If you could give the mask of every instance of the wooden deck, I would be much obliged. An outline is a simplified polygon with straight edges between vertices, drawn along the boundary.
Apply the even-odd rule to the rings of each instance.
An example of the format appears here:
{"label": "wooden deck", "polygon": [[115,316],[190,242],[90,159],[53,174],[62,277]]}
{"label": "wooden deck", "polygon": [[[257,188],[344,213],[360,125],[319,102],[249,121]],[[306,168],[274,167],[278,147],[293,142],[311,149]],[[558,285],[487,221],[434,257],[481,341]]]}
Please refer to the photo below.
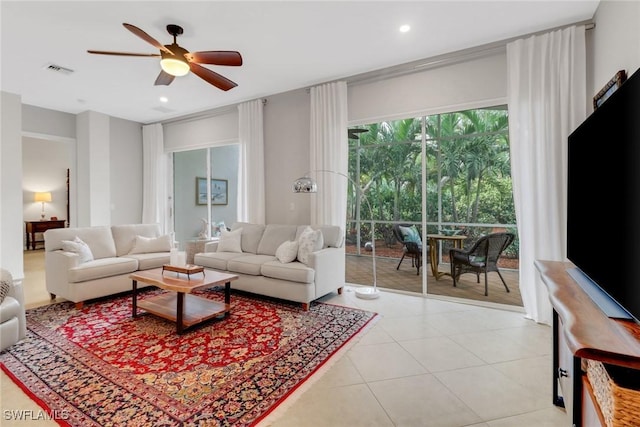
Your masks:
{"label": "wooden deck", "polygon": [[[437,280],[433,276],[429,265],[420,269],[420,275],[416,274],[416,268],[411,266],[411,259],[404,259],[400,268],[396,269],[400,259],[396,258],[376,256],[377,286],[386,289],[422,293],[422,273],[427,272],[427,293],[437,295],[468,299],[523,307],[519,284],[519,274],[517,270],[501,269],[502,274],[511,292],[507,293],[497,273],[493,272],[489,273],[488,278],[489,285],[488,296],[484,297],[484,276],[480,275],[480,283],[477,283],[475,275],[470,273],[460,276],[457,287],[453,287],[452,277],[446,275]],[[371,256],[366,255],[346,255],[346,282],[365,285],[372,285],[373,281]],[[449,264],[440,264],[440,271],[449,271]]]}

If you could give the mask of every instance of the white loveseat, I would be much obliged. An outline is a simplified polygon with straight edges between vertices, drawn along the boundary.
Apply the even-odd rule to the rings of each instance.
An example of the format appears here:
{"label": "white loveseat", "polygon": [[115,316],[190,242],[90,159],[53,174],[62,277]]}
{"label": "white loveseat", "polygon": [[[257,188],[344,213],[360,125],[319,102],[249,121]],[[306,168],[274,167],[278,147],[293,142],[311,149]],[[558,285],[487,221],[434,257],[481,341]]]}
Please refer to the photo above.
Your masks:
{"label": "white loveseat", "polygon": [[[84,301],[132,290],[132,281],[128,276],[135,271],[156,268],[169,263],[171,243],[168,236],[161,236],[159,224],[131,224],[126,225],[52,229],[46,231],[44,235],[45,243],[45,273],[47,290],[53,299],[59,296],[76,303],[76,307],[81,308]],[[81,254],[63,250],[63,241],[72,241],[78,236],[90,249],[93,260],[81,263]],[[140,282],[139,287],[146,286]]]}
{"label": "white loveseat", "polygon": [[222,241],[208,243],[205,247],[205,252],[194,254],[194,264],[212,269],[237,274],[240,278],[232,282],[232,288],[263,295],[302,303],[304,309],[308,310],[310,302],[334,291],[341,293],[345,280],[345,256],[343,232],[339,226],[326,226],[310,227],[321,232],[323,244],[318,250],[309,254],[306,264],[299,260],[283,263],[276,256],[276,251],[285,242],[298,241],[306,226],[272,224],[264,225],[239,222],[232,226],[231,232],[241,229],[241,252],[218,251],[218,246]]}

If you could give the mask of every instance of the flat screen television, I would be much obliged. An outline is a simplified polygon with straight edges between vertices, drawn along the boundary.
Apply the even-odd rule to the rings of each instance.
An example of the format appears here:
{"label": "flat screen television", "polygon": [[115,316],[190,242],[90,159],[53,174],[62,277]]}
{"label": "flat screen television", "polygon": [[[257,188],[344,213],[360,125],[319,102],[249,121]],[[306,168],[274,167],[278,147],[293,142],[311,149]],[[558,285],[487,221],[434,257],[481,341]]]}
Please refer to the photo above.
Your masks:
{"label": "flat screen television", "polygon": [[567,255],[569,260],[588,278],[637,321],[640,317],[640,69],[625,82],[568,137]]}

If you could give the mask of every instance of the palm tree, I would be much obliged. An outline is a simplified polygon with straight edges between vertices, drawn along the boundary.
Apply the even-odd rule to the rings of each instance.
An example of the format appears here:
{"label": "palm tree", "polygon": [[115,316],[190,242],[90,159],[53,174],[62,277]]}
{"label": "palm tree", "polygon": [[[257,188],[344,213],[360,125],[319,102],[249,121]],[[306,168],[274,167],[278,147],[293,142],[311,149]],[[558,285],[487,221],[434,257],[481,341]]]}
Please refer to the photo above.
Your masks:
{"label": "palm tree", "polygon": [[[486,180],[490,173],[498,178],[509,175],[509,148],[506,130],[508,125],[506,110],[486,109],[425,116],[426,138],[426,159],[423,159],[420,147],[422,118],[386,121],[364,126],[369,132],[360,134],[360,140],[351,143],[349,170],[354,181],[358,183],[361,197],[366,197],[376,209],[375,220],[417,220],[422,208],[421,187],[422,161],[426,162],[428,193],[429,199],[435,193],[442,202],[438,208],[446,212],[447,222],[477,222],[485,185],[495,186],[496,180]],[[363,219],[369,216],[368,211],[362,211]],[[436,206],[433,200],[427,206]],[[352,202],[354,214],[356,208]]]}
{"label": "palm tree", "polygon": [[[469,110],[458,113],[466,119],[464,123],[463,136],[472,135],[472,137],[463,140],[464,152],[463,162],[466,172],[466,185],[468,198],[467,209],[467,222],[477,222],[480,197],[484,180],[485,173],[496,173],[502,170],[508,169],[509,160],[508,153],[509,147],[505,132],[508,126],[508,118],[505,110]],[[472,187],[475,182],[475,192],[472,191]]]}

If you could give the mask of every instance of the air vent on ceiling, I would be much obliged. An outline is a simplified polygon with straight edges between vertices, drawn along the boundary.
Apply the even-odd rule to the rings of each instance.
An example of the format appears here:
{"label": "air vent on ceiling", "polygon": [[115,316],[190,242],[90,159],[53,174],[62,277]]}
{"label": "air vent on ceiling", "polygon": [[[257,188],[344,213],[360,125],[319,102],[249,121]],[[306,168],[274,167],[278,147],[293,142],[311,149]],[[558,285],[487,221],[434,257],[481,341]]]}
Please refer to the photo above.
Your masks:
{"label": "air vent on ceiling", "polygon": [[73,74],[74,70],[58,65],[51,63],[53,64],[49,64],[44,67],[45,69],[67,75]]}

